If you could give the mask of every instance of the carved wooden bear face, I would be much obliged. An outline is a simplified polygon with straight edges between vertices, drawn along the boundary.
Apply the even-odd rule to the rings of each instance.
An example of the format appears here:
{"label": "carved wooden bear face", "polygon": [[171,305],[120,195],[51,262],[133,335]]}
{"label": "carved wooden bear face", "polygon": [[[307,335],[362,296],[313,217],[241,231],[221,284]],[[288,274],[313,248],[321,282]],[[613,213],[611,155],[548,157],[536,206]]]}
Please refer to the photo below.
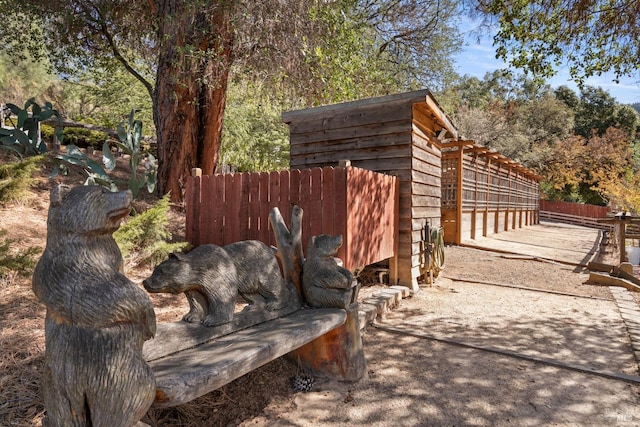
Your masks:
{"label": "carved wooden bear face", "polygon": [[113,233],[120,225],[121,219],[130,213],[132,195],[131,191],[112,192],[102,187],[96,186],[79,186],[72,188],[65,185],[57,185],[50,191],[50,205],[48,219],[49,233],[53,232],[100,235]]}

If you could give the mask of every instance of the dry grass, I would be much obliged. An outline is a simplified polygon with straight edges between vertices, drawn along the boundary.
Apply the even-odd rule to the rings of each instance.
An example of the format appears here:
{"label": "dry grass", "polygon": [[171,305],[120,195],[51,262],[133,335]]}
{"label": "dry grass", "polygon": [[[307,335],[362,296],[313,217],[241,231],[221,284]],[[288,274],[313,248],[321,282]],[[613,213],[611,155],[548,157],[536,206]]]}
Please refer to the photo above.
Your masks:
{"label": "dry grass", "polygon": [[41,424],[44,413],[43,403],[40,394],[40,384],[44,347],[44,307],[37,302],[32,292],[29,279],[17,278],[13,280],[6,280],[0,287],[0,346],[2,353],[0,360],[0,388],[2,395],[0,402],[0,425],[25,426],[32,426]]}

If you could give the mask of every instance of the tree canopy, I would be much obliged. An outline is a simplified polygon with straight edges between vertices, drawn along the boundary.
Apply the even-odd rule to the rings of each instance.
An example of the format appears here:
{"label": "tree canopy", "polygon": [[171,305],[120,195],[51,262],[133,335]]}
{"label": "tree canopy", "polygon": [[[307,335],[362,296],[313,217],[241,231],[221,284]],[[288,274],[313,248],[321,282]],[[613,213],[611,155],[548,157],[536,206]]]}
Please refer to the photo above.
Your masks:
{"label": "tree canopy", "polygon": [[568,64],[571,77],[579,83],[592,76],[610,72],[617,78],[624,76],[639,76],[640,62],[640,2],[636,0],[609,1],[605,0],[551,0],[542,2],[507,0],[478,0],[478,10],[484,15],[486,23],[498,25],[498,31],[494,38],[498,56],[516,67],[531,72],[536,76],[549,77],[555,74],[557,67],[564,63]]}
{"label": "tree canopy", "polygon": [[[534,79],[508,73],[488,73],[483,80],[468,76],[451,89],[459,102],[454,118],[462,135],[518,161],[542,176],[541,191],[549,198],[600,204],[606,202],[618,207],[624,206],[628,209],[633,198],[624,196],[629,189],[639,192],[637,173],[640,169],[640,142],[638,138],[639,115],[631,106],[618,104],[608,92],[600,88],[585,86],[578,94],[564,85],[554,90],[548,86],[536,84]],[[633,209],[640,210],[640,204]]]}
{"label": "tree canopy", "polygon": [[[249,1],[207,0],[185,1],[151,0],[142,2],[129,0],[0,0],[0,10],[7,24],[0,27],[0,43],[13,53],[25,48],[37,56],[47,55],[55,69],[71,80],[95,68],[110,73],[123,68],[142,84],[152,98],[154,123],[158,139],[159,188],[162,193],[171,191],[173,199],[179,199],[185,177],[193,167],[201,167],[205,174],[212,173],[218,162],[228,82],[257,81],[288,100],[291,106],[302,106],[410,89],[428,83],[441,86],[453,73],[450,57],[460,46],[460,37],[453,22],[457,3],[452,0],[355,0]],[[432,60],[437,50],[438,60]]]}

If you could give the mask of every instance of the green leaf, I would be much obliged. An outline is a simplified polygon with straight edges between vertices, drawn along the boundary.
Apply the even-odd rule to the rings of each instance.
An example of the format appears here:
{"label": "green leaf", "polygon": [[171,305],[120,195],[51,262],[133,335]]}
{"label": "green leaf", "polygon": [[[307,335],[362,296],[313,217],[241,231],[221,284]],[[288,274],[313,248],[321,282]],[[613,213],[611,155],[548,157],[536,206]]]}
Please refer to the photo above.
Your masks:
{"label": "green leaf", "polygon": [[28,112],[25,110],[20,110],[17,115],[18,119],[18,123],[17,127],[22,129],[25,122],[28,118]]}
{"label": "green leaf", "polygon": [[122,141],[126,141],[127,135],[127,133],[122,124],[119,124],[117,127],[117,131],[119,139]]}
{"label": "green leaf", "polygon": [[120,148],[126,154],[130,155],[132,154],[132,150],[127,145],[117,141],[113,141],[113,144]]}
{"label": "green leaf", "polygon": [[111,151],[109,143],[105,141],[102,148],[102,161],[107,171],[111,171],[115,169],[116,165],[116,161]]}
{"label": "green leaf", "polygon": [[12,114],[16,115],[17,116],[22,109],[16,105],[11,103],[7,103],[6,106],[11,110]]}
{"label": "green leaf", "polygon": [[56,137],[59,143],[62,145],[64,136],[63,135],[63,129],[62,127],[58,127],[55,132]]}
{"label": "green leaf", "polygon": [[84,160],[69,156],[63,156],[65,155],[61,156],[58,156],[58,158],[67,162],[68,163],[79,166],[85,166],[85,162]]}
{"label": "green leaf", "polygon": [[40,121],[45,121],[49,119],[54,113],[52,110],[45,110],[38,114]]}
{"label": "green leaf", "polygon": [[18,129],[14,129],[12,133],[12,135],[23,147],[27,147],[30,145],[30,141],[28,137],[25,133]]}
{"label": "green leaf", "polygon": [[154,192],[157,181],[157,176],[154,172],[153,174],[148,174],[147,177],[147,189],[149,193],[153,193]]}
{"label": "green leaf", "polygon": [[66,151],[68,156],[70,156],[76,158],[86,158],[86,155],[82,152],[80,148],[74,145],[68,145]]}
{"label": "green leaf", "polygon": [[86,164],[90,171],[95,174],[99,175],[99,176],[108,178],[107,174],[101,165],[97,162],[91,159],[87,158],[86,160]]}

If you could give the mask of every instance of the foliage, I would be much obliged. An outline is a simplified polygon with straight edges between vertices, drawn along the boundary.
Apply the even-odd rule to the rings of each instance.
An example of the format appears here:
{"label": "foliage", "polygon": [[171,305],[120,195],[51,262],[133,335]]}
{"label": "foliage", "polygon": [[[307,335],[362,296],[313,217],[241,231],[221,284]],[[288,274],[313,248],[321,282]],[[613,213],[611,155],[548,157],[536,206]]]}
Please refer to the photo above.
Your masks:
{"label": "foliage", "polygon": [[37,262],[36,256],[41,250],[36,247],[31,247],[15,252],[10,249],[17,246],[16,241],[11,239],[6,238],[7,231],[0,229],[0,278],[7,278],[13,271],[23,277],[27,277],[32,274],[34,268]]}
{"label": "foliage", "polygon": [[640,142],[636,141],[640,119],[632,107],[618,104],[610,94],[602,89],[586,86],[578,94],[564,85],[553,91],[546,85],[538,86],[533,79],[501,72],[486,74],[485,79],[465,78],[448,93],[454,93],[458,104],[455,120],[462,135],[518,161],[542,176],[541,190],[548,198],[599,204],[607,202],[623,204],[621,194],[633,187],[628,171],[640,170]]}
{"label": "foliage", "polygon": [[165,195],[149,209],[131,218],[114,233],[114,237],[119,246],[124,257],[129,259],[133,264],[154,266],[166,258],[170,253],[182,251],[189,245],[185,242],[170,243],[172,236],[167,228],[169,223],[168,212],[170,208],[169,195]]}
{"label": "foliage", "polygon": [[[575,135],[554,144],[552,155],[548,159],[541,173],[545,178],[547,196],[552,199],[567,199],[595,204],[602,204],[607,201],[615,205],[627,205],[626,199],[620,196],[624,190],[630,188],[630,173],[633,169],[632,153],[627,134],[619,129],[609,128],[602,137],[594,133],[591,138],[587,139],[579,135]],[[632,196],[628,194],[627,199]]]}
{"label": "foliage", "polygon": [[636,75],[640,64],[640,27],[637,23],[637,18],[640,14],[640,2],[611,2],[604,0],[551,0],[542,2],[503,0],[480,0],[477,9],[485,15],[487,21],[497,20],[499,29],[494,39],[498,56],[516,67],[530,71],[536,76],[551,77],[562,62],[568,64],[571,77],[581,84],[585,78],[611,71],[616,77]]}
{"label": "foliage", "polygon": [[44,156],[34,156],[20,161],[7,163],[0,165],[0,204],[7,204],[25,201],[29,198],[30,194],[29,190],[35,184],[36,180],[33,176],[44,160]]}
{"label": "foliage", "polygon": [[245,88],[233,87],[227,106],[227,117],[224,124],[223,139],[221,149],[221,166],[230,167],[234,170],[244,172],[267,171],[287,169],[289,160],[289,148],[288,127],[281,122],[277,101],[268,97],[261,98],[246,96],[256,87],[252,85]]}
{"label": "foliage", "polygon": [[584,167],[587,160],[586,142],[584,137],[573,135],[561,141],[556,141],[553,145],[552,155],[548,159],[544,167],[540,172],[545,178],[541,187],[551,200],[584,201],[579,199],[578,192],[579,186],[583,179]]}
{"label": "foliage", "polygon": [[78,127],[65,127],[63,133],[63,140],[65,144],[74,145],[81,148],[91,147],[96,148],[100,147],[107,138],[107,136],[104,132]]}
{"label": "foliage", "polygon": [[571,133],[574,125],[574,113],[566,104],[558,100],[547,85],[539,85],[525,76],[498,71],[486,74],[483,80],[472,77],[463,78],[458,85],[452,88],[449,93],[454,93],[459,105],[455,114],[455,121],[460,132],[464,137],[472,139],[478,143],[489,147],[535,171],[539,171],[550,156],[553,143],[566,137]]}
{"label": "foliage", "polygon": [[21,52],[22,55],[15,55],[10,56],[3,48],[0,48],[0,99],[4,103],[11,103],[18,104],[22,103],[31,96],[35,95],[37,102],[44,103],[43,96],[51,101],[56,105],[60,105],[55,100],[48,96],[48,91],[54,84],[56,80],[55,76],[50,73],[47,61],[37,61],[27,52]]}
{"label": "foliage", "polygon": [[611,203],[616,207],[623,205],[631,211],[632,207],[627,205],[632,195],[627,196],[623,199],[619,199],[620,188],[629,189],[629,177],[633,170],[632,152],[628,134],[621,129],[609,128],[600,136],[595,134],[590,138],[586,148],[589,154],[585,172],[586,178],[584,182],[591,185],[591,190],[595,191],[605,200]]}
{"label": "foliage", "polygon": [[[288,1],[270,0],[227,2],[220,1],[170,2],[166,0],[139,2],[105,0],[87,1],[2,0],[0,6],[6,25],[0,27],[0,42],[13,53],[28,51],[37,57],[48,56],[54,68],[76,82],[97,85],[119,70],[127,70],[146,90],[152,100],[157,137],[159,192],[171,190],[176,198],[181,198],[180,183],[193,167],[201,167],[205,173],[211,173],[217,161],[220,146],[226,88],[231,76],[238,82],[260,81],[286,96],[293,107],[372,94],[379,95],[427,83],[442,84],[454,74],[450,59],[461,44],[455,22],[456,3],[450,0],[389,1],[319,0]],[[87,70],[105,70],[102,78],[81,78]],[[17,41],[14,34],[30,34]]]}
{"label": "foliage", "polygon": [[[65,162],[54,168],[51,177],[55,177],[59,172],[66,176],[68,172],[67,164],[81,166],[87,175],[86,185],[101,185],[113,191],[117,191],[118,185],[109,174],[116,168],[116,160],[111,151],[110,143],[115,145],[126,154],[129,155],[129,178],[127,182],[127,188],[132,191],[133,197],[137,197],[140,189],[146,186],[150,194],[154,191],[156,178],[156,168],[154,155],[147,153],[143,153],[142,144],[142,122],[134,119],[135,110],[132,110],[128,117],[128,121],[118,126],[119,141],[108,140],[103,143],[102,152],[102,165],[85,154],[76,145],[67,145],[66,153],[57,155],[56,158]],[[139,169],[142,162],[145,170],[139,176]]]}
{"label": "foliage", "polygon": [[0,128],[0,137],[1,147],[16,153],[21,156],[29,156],[46,153],[46,143],[40,139],[40,123],[53,117],[57,117],[57,127],[55,133],[59,140],[62,141],[62,120],[57,110],[53,109],[52,103],[46,102],[42,107],[36,103],[34,98],[30,98],[25,104],[23,109],[12,103],[7,104],[7,108],[16,116],[15,123],[10,117],[8,121],[12,122],[13,128],[9,129]]}
{"label": "foliage", "polygon": [[[110,141],[129,156],[129,163],[130,175],[128,183],[128,188],[132,191],[134,198],[138,195],[140,189],[146,186],[149,193],[154,191],[156,183],[156,166],[155,157],[149,153],[143,153],[142,140],[142,121],[134,119],[135,110],[131,110],[127,122],[118,125],[118,134],[120,141]],[[109,171],[115,169],[115,159],[112,154],[110,149],[106,150],[107,143],[103,149],[103,159]],[[144,171],[141,176],[138,176],[138,170],[141,162],[144,162]]]}
{"label": "foliage", "polygon": [[87,179],[84,184],[87,185],[99,185],[114,191],[118,190],[117,185],[108,173],[115,168],[115,162],[112,162],[105,154],[110,152],[109,144],[105,142],[102,150],[103,154],[102,161],[105,167],[85,154],[80,148],[74,145],[67,145],[65,153],[58,154],[55,158],[64,161],[54,168],[50,176],[51,179],[59,174],[68,175],[69,171],[68,165],[73,165],[81,167],[87,176]]}
{"label": "foliage", "polygon": [[72,76],[67,76],[65,80],[48,92],[48,96],[59,106],[59,110],[65,117],[81,123],[97,125],[106,128],[115,129],[120,122],[126,118],[126,113],[136,108],[136,115],[145,125],[146,132],[151,134],[155,132],[152,112],[151,99],[145,86],[122,68],[115,68],[94,67],[77,72]]}

